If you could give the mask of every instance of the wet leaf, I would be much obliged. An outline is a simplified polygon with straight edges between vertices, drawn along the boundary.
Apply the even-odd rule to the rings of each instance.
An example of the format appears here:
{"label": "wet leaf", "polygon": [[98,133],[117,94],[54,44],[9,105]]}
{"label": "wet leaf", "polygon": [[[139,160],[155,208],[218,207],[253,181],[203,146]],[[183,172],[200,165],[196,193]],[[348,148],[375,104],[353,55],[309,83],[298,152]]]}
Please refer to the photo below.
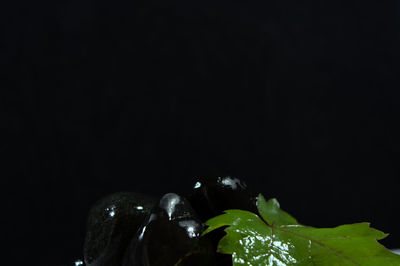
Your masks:
{"label": "wet leaf", "polygon": [[203,235],[219,228],[227,226],[225,230],[226,234],[220,241],[218,247],[218,252],[232,255],[233,265],[267,266],[272,265],[311,265],[315,266],[330,265],[363,265],[370,266],[393,265],[400,266],[400,256],[393,253],[376,241],[387,237],[384,233],[370,227],[369,223],[360,223],[349,225],[344,225],[333,228],[317,228],[301,225],[292,216],[280,209],[278,201],[274,199],[267,201],[259,194],[257,205],[260,216],[251,212],[240,210],[228,210],[223,214],[206,221],[207,229]]}

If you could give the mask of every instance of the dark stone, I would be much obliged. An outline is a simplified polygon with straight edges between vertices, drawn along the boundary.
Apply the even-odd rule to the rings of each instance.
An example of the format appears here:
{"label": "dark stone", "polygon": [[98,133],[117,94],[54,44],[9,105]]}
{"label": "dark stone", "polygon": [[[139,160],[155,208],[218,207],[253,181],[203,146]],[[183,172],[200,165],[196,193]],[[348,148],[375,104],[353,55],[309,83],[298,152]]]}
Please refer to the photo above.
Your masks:
{"label": "dark stone", "polygon": [[[246,183],[237,178],[226,176],[224,177],[203,177],[196,180],[193,187],[192,193],[189,197],[191,204],[202,220],[204,222],[209,219],[218,215],[222,214],[224,210],[233,209],[240,209],[258,213],[256,205],[256,198],[248,187]],[[216,250],[220,240],[225,234],[223,228],[210,232],[208,236],[213,245],[213,249]],[[231,255],[216,253],[216,260],[218,266],[227,266],[232,265],[232,259]]]}
{"label": "dark stone", "polygon": [[119,192],[108,196],[102,199],[92,207],[89,213],[87,233],[84,246],[84,260],[87,266],[120,266],[125,251],[130,241],[157,202],[156,198],[150,196],[137,193]]}
{"label": "dark stone", "polygon": [[237,178],[228,176],[224,177],[208,177],[198,178],[194,184],[192,193],[189,197],[189,201],[202,220],[205,221],[217,215],[222,214],[223,211],[229,209],[238,209],[245,210],[257,213],[256,198],[247,187],[246,183]]}
{"label": "dark stone", "polygon": [[85,266],[85,262],[84,264],[83,260],[79,259],[77,259],[71,262],[66,264],[62,264],[62,266]]}
{"label": "dark stone", "polygon": [[204,226],[186,199],[174,193],[168,193],[163,196],[158,204],[151,213],[148,218],[132,241],[130,246],[127,251],[123,266],[171,266],[175,265],[184,266],[208,266],[214,265],[215,250],[213,250],[211,242],[206,238],[200,238],[201,234],[204,230]]}

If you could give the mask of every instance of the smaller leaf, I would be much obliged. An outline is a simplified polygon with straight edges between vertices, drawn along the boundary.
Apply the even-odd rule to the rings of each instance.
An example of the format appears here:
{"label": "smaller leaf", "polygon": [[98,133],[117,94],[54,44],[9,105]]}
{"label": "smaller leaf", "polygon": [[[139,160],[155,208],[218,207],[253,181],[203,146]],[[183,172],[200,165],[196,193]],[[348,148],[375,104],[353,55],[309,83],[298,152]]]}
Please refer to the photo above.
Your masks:
{"label": "smaller leaf", "polygon": [[266,202],[264,197],[260,194],[259,194],[257,202],[257,208],[263,219],[270,225],[297,225],[298,223],[296,219],[286,212],[281,209],[280,210],[280,205],[279,203],[275,198],[271,199],[267,202]]}
{"label": "smaller leaf", "polygon": [[201,234],[204,235],[219,228],[226,226],[235,225],[239,225],[239,224],[243,225],[244,221],[251,222],[258,221],[259,217],[255,214],[251,212],[247,211],[239,210],[226,210],[224,214],[214,217],[210,219],[205,224],[209,227]]}

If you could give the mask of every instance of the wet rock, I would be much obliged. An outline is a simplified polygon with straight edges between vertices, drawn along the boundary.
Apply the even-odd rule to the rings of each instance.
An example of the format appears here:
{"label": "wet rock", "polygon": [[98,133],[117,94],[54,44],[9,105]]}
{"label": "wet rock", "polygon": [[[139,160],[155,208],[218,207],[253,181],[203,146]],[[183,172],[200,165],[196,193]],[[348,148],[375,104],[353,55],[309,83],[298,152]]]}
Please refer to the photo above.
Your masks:
{"label": "wet rock", "polygon": [[[195,180],[194,185],[189,200],[203,222],[218,215],[222,214],[224,210],[233,209],[238,209],[245,210],[257,213],[256,198],[248,187],[246,183],[235,177],[226,176],[224,177],[202,177]],[[214,250],[217,250],[218,243],[225,234],[224,229],[221,228],[208,234],[209,239],[212,243]],[[232,266],[232,259],[231,255],[216,253],[216,262],[218,266]]]}
{"label": "wet rock", "polygon": [[120,192],[108,196],[101,200],[93,206],[89,213],[87,233],[84,245],[84,260],[87,266],[120,266],[126,249],[130,241],[133,237],[150,212],[157,203],[157,199],[151,196],[138,193]]}
{"label": "wet rock", "polygon": [[127,251],[123,266],[205,266],[214,265],[214,260],[215,250],[212,249],[212,245],[208,238],[200,238],[201,234],[204,230],[204,226],[186,199],[174,193],[168,193],[161,198],[158,204],[153,210],[132,241]]}
{"label": "wet rock", "polygon": [[77,259],[71,262],[66,264],[62,264],[62,266],[85,266],[85,262],[84,264],[83,260],[79,259]]}
{"label": "wet rock", "polygon": [[217,215],[222,214],[223,211],[229,209],[238,209],[245,210],[257,213],[256,199],[245,183],[239,179],[234,177],[226,176],[224,177],[208,177],[198,178],[195,182],[193,188],[192,193],[189,197],[189,201],[204,222],[205,221]]}

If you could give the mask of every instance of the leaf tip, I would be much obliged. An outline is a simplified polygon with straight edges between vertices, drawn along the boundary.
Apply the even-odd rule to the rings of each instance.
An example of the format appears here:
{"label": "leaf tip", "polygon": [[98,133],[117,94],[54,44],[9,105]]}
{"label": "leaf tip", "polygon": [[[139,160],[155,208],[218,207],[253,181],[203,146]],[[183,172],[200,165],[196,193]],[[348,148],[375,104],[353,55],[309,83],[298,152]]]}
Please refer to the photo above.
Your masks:
{"label": "leaf tip", "polygon": [[212,227],[208,226],[201,234],[201,236],[204,236],[210,232],[212,230],[210,228]]}
{"label": "leaf tip", "polygon": [[269,200],[274,204],[272,205],[274,205],[279,208],[280,208],[280,204],[276,198],[273,198]]}

